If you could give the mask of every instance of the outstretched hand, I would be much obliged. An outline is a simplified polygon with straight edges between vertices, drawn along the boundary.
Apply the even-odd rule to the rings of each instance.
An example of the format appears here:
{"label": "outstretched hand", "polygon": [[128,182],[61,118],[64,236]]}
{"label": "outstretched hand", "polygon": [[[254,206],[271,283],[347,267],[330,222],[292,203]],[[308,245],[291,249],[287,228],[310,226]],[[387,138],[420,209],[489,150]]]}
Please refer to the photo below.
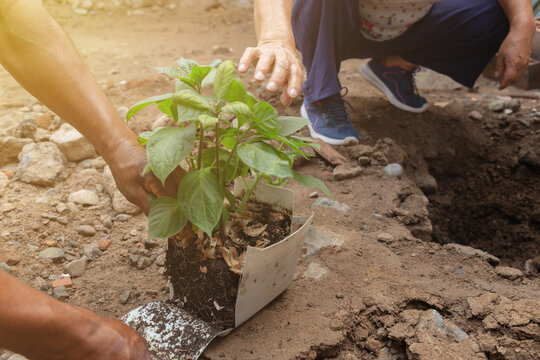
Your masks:
{"label": "outstretched hand", "polygon": [[276,40],[277,41],[264,41],[259,43],[257,47],[248,47],[245,51],[239,63],[239,72],[246,73],[251,65],[255,65],[255,72],[254,79],[262,83],[271,72],[266,88],[269,92],[275,92],[282,88],[281,101],[285,106],[289,106],[294,98],[298,96],[301,90],[303,75],[302,64],[297,56],[295,48],[292,46]]}
{"label": "outstretched hand", "polygon": [[117,185],[122,194],[132,203],[140,207],[145,214],[148,214],[150,207],[148,200],[148,194],[151,193],[157,196],[168,196],[176,198],[179,184],[186,172],[179,167],[170,175],[163,186],[159,179],[150,172],[143,174],[147,161],[146,150],[136,142],[126,139],[118,143],[114,150],[107,154],[103,154],[104,158],[109,165]]}

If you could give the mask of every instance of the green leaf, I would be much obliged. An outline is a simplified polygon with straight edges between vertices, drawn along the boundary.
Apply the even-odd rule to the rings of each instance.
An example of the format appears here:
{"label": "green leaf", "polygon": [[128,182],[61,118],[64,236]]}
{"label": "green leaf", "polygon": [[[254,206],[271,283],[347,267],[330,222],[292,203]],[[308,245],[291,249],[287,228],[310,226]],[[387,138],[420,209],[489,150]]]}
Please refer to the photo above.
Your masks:
{"label": "green leaf", "polygon": [[306,187],[310,187],[317,188],[321,189],[324,193],[331,197],[332,197],[332,195],[329,191],[325,184],[319,179],[315,178],[311,176],[299,173],[300,172],[293,171],[293,178],[300,184]]}
{"label": "green leaf", "polygon": [[201,66],[195,65],[192,69],[191,73],[189,75],[190,79],[194,81],[199,85],[201,84],[205,77],[209,74],[212,69],[212,67],[208,66]]}
{"label": "green leaf", "polygon": [[245,103],[246,103],[252,110],[257,103],[258,103],[258,101],[252,94],[248,93],[247,96]]}
{"label": "green leaf", "polygon": [[167,238],[177,234],[187,225],[187,218],[181,210],[179,202],[171,197],[163,196],[153,201],[151,205],[148,217],[148,232],[150,237],[161,238]]}
{"label": "green leaf", "polygon": [[157,107],[165,114],[170,117],[172,117],[172,112],[171,107],[173,104],[173,103],[172,99],[168,99],[164,100],[156,102]]}
{"label": "green leaf", "polygon": [[287,178],[293,176],[290,160],[286,154],[280,152],[269,144],[262,142],[255,142],[253,143],[246,143],[239,146],[237,150],[238,155],[243,162],[250,167],[264,174],[276,176],[280,178]]}
{"label": "green leaf", "polygon": [[203,168],[203,169],[191,172],[186,175],[180,183],[178,194],[178,200],[183,211],[185,211],[188,220],[198,227],[210,236],[212,236],[212,232],[219,221],[222,212],[224,195],[223,190],[211,168]]}
{"label": "green leaf", "polygon": [[189,155],[194,146],[196,130],[194,124],[184,128],[174,127],[165,127],[155,131],[146,146],[146,150],[149,163],[153,172],[163,184],[168,176],[179,164],[182,159]]}
{"label": "green leaf", "polygon": [[280,127],[278,134],[281,136],[287,136],[294,133],[310,123],[311,122],[307,119],[300,117],[282,116],[278,118]]}
{"label": "green leaf", "polygon": [[203,115],[198,116],[198,119],[202,125],[205,129],[218,123],[219,122],[218,118],[205,114],[201,114]]}
{"label": "green leaf", "polygon": [[174,103],[185,107],[189,107],[194,109],[207,111],[211,111],[212,109],[207,99],[203,96],[195,92],[188,90],[182,90],[175,93],[172,98]]}
{"label": "green leaf", "polygon": [[197,92],[195,88],[181,80],[178,80],[175,85],[175,92],[177,92],[183,90],[188,90],[192,91]]}
{"label": "green leaf", "polygon": [[180,81],[191,87],[192,89],[196,89],[196,88],[198,85],[198,83],[193,80],[189,78],[180,78]]}
{"label": "green leaf", "polygon": [[161,95],[152,97],[142,100],[138,102],[129,109],[126,115],[126,121],[127,121],[138,112],[144,108],[158,101],[169,99],[174,95],[172,94],[163,94],[165,95]]}
{"label": "green leaf", "polygon": [[255,116],[252,122],[253,127],[262,134],[272,138],[277,135],[280,127],[280,124],[278,119],[278,115],[276,111],[269,103],[265,102],[260,102],[254,105],[253,111]]}
{"label": "green leaf", "polygon": [[249,107],[245,103],[239,102],[233,102],[224,106],[221,110],[222,113],[231,114],[235,115],[240,121],[239,126],[241,126],[244,122],[253,117],[253,113]]}
{"label": "green leaf", "polygon": [[209,65],[212,69],[209,73],[204,79],[201,84],[201,88],[204,88],[214,83],[217,70],[217,69],[219,65],[222,61],[220,59],[216,59],[210,64]]}
{"label": "green leaf", "polygon": [[174,77],[179,79],[180,78],[184,77],[189,76],[189,72],[187,72],[183,69],[179,67],[156,67],[155,69],[160,72],[169,76]]}
{"label": "green leaf", "polygon": [[232,81],[225,97],[228,101],[232,103],[235,102],[241,102],[245,103],[247,99],[247,92],[242,80],[237,77],[232,80]]}
{"label": "green leaf", "polygon": [[217,69],[216,75],[214,81],[214,94],[218,100],[224,99],[229,89],[234,78],[235,66],[231,60],[227,60],[219,65]]}
{"label": "green leaf", "polygon": [[146,144],[153,134],[154,133],[150,131],[146,131],[138,135],[138,140],[141,146],[143,146]]}
{"label": "green leaf", "polygon": [[236,137],[232,136],[226,136],[222,138],[221,143],[225,148],[230,149],[234,148],[235,145],[236,147],[237,141]]}
{"label": "green leaf", "polygon": [[178,62],[179,66],[178,67],[185,72],[186,75],[183,77],[188,77],[194,67],[199,65],[199,63],[197,61],[189,59],[186,59],[184,58],[182,56]]}
{"label": "green leaf", "polygon": [[233,193],[226,188],[224,188],[224,192],[225,196],[229,202],[229,205],[230,203],[232,209],[235,209],[236,207],[237,198],[235,197]]}

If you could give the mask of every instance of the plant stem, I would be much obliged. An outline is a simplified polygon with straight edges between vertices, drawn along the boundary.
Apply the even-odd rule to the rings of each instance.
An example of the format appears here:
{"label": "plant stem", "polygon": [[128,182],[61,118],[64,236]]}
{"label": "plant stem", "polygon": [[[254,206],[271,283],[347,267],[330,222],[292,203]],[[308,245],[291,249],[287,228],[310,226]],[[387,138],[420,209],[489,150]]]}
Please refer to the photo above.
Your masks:
{"label": "plant stem", "polygon": [[[254,180],[253,186],[248,189],[246,185],[246,192],[242,201],[237,210],[237,213],[242,213],[243,209],[252,193],[255,189],[258,183],[260,176],[260,175],[261,174],[257,173]],[[246,184],[245,180],[244,183]]]}
{"label": "plant stem", "polygon": [[[217,181],[220,185],[221,184],[220,175],[219,158],[219,154],[220,146],[218,133],[219,127],[219,121],[215,126],[215,132],[216,162]],[[220,214],[220,237],[223,245],[225,245],[224,225],[223,218],[223,214]]]}
{"label": "plant stem", "polygon": [[202,166],[202,158],[203,150],[204,134],[204,130],[202,125],[202,123],[200,127],[199,146],[198,157],[197,170],[200,170]]}

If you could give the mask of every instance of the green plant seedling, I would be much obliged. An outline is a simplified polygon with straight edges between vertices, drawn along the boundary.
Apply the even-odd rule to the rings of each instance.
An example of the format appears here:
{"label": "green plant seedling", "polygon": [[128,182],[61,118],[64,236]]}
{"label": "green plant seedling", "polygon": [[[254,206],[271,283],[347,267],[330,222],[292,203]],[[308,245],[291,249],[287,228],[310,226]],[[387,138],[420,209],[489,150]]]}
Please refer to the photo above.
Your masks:
{"label": "green plant seedling", "polygon": [[[152,171],[163,183],[176,167],[181,166],[187,173],[179,185],[177,198],[161,197],[152,201],[148,219],[150,237],[168,238],[180,232],[189,222],[212,238],[233,213],[241,214],[254,189],[260,181],[275,185],[282,186],[292,179],[307,187],[316,187],[329,194],[328,190],[321,180],[292,170],[293,159],[297,156],[307,157],[302,148],[306,146],[317,146],[310,140],[294,134],[309,122],[299,117],[280,116],[268,102],[259,101],[247,91],[241,79],[235,76],[235,64],[231,61],[215,61],[205,67],[192,60],[181,59],[178,66],[157,69],[162,72],[177,79],[175,92],[157,96],[138,102],[127,112],[127,120],[149,105],[156,104],[161,111],[174,120],[175,126],[158,128],[154,131],[140,134],[139,141],[146,149],[148,160],[148,171]],[[242,199],[236,199],[228,189],[230,184],[238,178],[245,180],[249,176],[254,179],[248,187]],[[225,198],[231,206],[224,206]]]}

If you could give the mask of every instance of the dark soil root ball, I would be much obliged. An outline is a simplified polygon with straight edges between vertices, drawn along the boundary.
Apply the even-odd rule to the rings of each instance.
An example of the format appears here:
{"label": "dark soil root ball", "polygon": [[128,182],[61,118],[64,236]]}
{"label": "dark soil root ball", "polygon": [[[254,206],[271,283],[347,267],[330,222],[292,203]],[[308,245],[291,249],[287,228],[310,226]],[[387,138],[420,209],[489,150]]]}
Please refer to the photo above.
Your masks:
{"label": "dark soil root ball", "polygon": [[[174,300],[183,306],[185,310],[213,326],[224,330],[235,327],[235,306],[239,282],[239,276],[230,271],[225,261],[221,258],[210,260],[204,257],[202,253],[193,246],[184,249],[176,245],[175,239],[169,239],[166,261],[166,274],[171,281],[174,291]],[[206,273],[201,272],[201,267],[206,267]]]}

